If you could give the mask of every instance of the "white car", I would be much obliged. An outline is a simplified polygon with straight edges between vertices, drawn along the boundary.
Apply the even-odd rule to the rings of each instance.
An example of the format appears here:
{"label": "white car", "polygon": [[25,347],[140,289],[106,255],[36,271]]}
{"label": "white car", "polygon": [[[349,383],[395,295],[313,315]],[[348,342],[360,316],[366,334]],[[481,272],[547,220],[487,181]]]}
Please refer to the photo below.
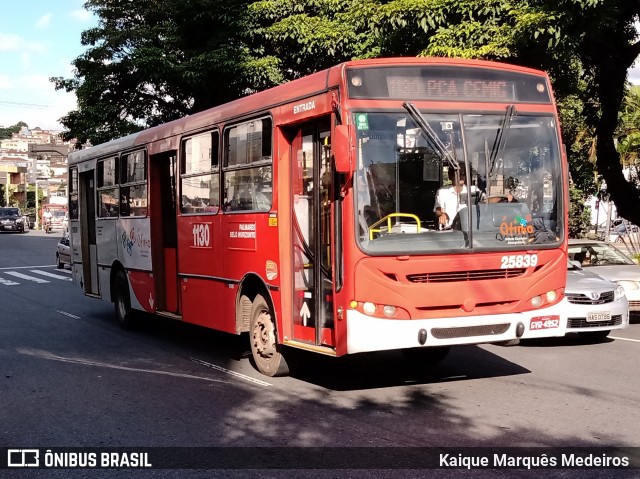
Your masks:
{"label": "white car", "polygon": [[521,339],[531,339],[552,336],[563,336],[567,333],[577,333],[584,338],[593,341],[606,338],[612,330],[626,328],[629,324],[629,304],[622,286],[618,285],[595,274],[581,268],[577,263],[568,262],[567,280],[564,298],[557,304],[542,311],[532,311],[525,314],[525,331]]}
{"label": "white car", "polygon": [[559,304],[564,306],[563,317],[566,317],[566,333],[577,333],[586,338],[593,340],[605,339],[612,330],[626,328],[629,324],[629,304],[623,287],[582,268],[576,263],[569,263],[565,293],[565,297]]}
{"label": "white car", "polygon": [[590,240],[579,240],[569,240],[569,259],[580,262],[584,268],[623,287],[629,303],[629,309],[631,313],[640,313],[640,265],[635,263],[612,244]]}

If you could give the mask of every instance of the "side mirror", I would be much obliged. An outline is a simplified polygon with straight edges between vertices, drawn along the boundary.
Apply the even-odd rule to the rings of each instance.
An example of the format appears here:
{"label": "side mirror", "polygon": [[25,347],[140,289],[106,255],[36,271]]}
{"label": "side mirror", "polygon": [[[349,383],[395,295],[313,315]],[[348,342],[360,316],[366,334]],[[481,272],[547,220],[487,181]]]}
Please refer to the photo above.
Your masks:
{"label": "side mirror", "polygon": [[353,171],[352,161],[351,134],[353,127],[348,125],[336,125],[334,132],[334,138],[332,139],[334,156],[336,169],[338,173],[349,173]]}
{"label": "side mirror", "polygon": [[578,269],[582,269],[582,265],[581,262],[574,260],[569,260],[569,263],[574,267]]}

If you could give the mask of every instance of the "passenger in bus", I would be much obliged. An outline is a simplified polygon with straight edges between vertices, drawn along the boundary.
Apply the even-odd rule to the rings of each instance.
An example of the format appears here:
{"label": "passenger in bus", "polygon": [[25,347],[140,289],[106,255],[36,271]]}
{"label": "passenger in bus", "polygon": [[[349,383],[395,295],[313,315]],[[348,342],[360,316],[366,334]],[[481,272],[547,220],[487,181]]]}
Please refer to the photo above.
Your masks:
{"label": "passenger in bus", "polygon": [[448,171],[448,175],[451,185],[441,187],[437,190],[435,201],[434,210],[440,228],[450,228],[452,224],[453,219],[456,215],[466,204],[466,196],[467,192],[466,185],[466,178],[464,170],[458,170],[458,184],[456,184],[456,172],[453,168],[449,167]]}

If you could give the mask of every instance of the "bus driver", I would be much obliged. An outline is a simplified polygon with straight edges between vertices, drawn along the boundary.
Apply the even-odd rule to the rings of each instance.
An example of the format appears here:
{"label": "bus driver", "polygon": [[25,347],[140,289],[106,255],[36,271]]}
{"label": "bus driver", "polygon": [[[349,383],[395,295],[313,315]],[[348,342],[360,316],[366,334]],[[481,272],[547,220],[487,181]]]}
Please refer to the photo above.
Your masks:
{"label": "bus driver", "polygon": [[449,166],[448,171],[448,177],[452,185],[440,187],[436,194],[434,207],[434,211],[438,220],[439,229],[450,228],[453,220],[458,212],[466,205],[466,198],[467,190],[465,185],[466,179],[464,170],[458,170],[458,181],[456,185],[456,170]]}

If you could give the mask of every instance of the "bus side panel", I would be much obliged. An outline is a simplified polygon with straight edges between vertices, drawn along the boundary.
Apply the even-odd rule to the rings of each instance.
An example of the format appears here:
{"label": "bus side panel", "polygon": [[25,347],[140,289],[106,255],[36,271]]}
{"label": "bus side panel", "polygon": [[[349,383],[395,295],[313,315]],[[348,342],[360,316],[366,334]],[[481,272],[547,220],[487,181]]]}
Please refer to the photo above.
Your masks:
{"label": "bus side panel", "polygon": [[220,214],[216,215],[179,215],[177,220],[178,248],[178,274],[180,301],[183,321],[223,331],[235,333],[235,324],[233,312],[233,299],[227,302],[226,297],[229,291],[229,285],[223,276],[223,261],[222,242],[220,238]]}
{"label": "bus side panel", "polygon": [[110,268],[117,256],[116,227],[116,219],[104,220],[98,219],[96,222],[96,238],[97,260],[97,267],[100,292],[100,296],[104,299],[109,299],[109,288]]}
{"label": "bus side panel", "polygon": [[[279,262],[277,216],[273,208],[271,213],[226,214],[223,216],[224,226],[223,232],[224,270],[225,277],[234,282],[240,281],[248,275],[254,275],[267,285],[277,287],[279,280]],[[274,306],[278,307],[279,303],[273,300]],[[231,304],[236,304],[232,299]]]}

